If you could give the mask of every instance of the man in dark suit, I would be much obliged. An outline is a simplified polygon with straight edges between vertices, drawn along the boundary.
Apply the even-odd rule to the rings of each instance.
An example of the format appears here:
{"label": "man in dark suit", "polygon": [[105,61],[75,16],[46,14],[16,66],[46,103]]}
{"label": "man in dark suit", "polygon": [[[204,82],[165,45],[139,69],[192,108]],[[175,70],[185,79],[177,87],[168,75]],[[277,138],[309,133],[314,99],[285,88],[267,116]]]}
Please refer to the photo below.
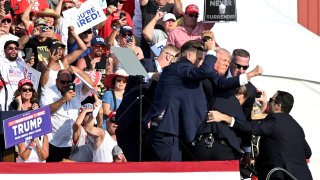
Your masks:
{"label": "man in dark suit", "polygon": [[[256,168],[258,175],[258,179],[265,179],[270,171],[274,168],[278,167],[286,169],[290,173],[297,179],[302,180],[311,180],[312,176],[306,161],[311,157],[311,150],[305,138],[304,132],[302,128],[290,114],[289,114],[293,106],[294,100],[293,96],[290,93],[282,91],[277,91],[269,101],[269,113],[265,119],[259,123],[254,122],[243,121],[229,117],[222,118],[217,114],[210,116],[209,120],[218,122],[222,120],[228,123],[236,129],[261,136],[260,142],[259,155],[256,161]],[[280,171],[276,171],[269,179],[292,179]]]}
{"label": "man in dark suit", "polygon": [[[140,135],[139,131],[140,127],[140,111],[139,100],[136,98],[140,96],[140,86],[142,82],[142,115],[143,117],[152,105],[155,87],[163,68],[169,65],[175,56],[179,51],[175,46],[171,45],[166,45],[162,50],[158,58],[153,59],[145,58],[140,61],[143,66],[148,73],[148,77],[145,77],[147,81],[143,82],[143,80],[138,77],[134,76],[130,76],[127,84],[125,94],[123,99],[117,111],[117,116],[116,118],[118,126],[116,131],[118,144],[122,149],[128,161],[140,161],[139,156],[139,143]],[[141,153],[144,155],[146,153]],[[141,158],[144,160],[144,157]]]}
{"label": "man in dark suit", "polygon": [[200,67],[197,67],[198,63],[203,60],[203,47],[200,42],[192,40],[185,43],[181,48],[181,56],[177,62],[165,68],[162,73],[158,82],[155,93],[154,106],[149,111],[144,122],[151,128],[146,138],[146,142],[150,154],[151,160],[166,161],[182,161],[182,147],[186,143],[191,143],[195,137],[197,129],[201,123],[205,120],[206,112],[206,99],[201,84],[201,80],[208,78],[212,78],[215,84],[222,88],[229,89],[237,87],[241,84],[246,83],[250,78],[260,74],[263,70],[261,69],[243,76],[239,76],[226,79],[220,76],[212,68],[216,60],[214,48],[215,48],[215,41],[212,39],[205,42],[206,49],[208,50],[203,63]]}

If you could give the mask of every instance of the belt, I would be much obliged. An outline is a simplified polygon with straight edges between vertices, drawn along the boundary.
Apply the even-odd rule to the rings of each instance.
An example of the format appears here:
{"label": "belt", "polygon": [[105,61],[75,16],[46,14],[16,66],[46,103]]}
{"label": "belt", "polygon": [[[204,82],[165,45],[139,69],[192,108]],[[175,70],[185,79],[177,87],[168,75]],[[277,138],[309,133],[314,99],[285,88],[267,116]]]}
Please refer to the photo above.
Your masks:
{"label": "belt", "polygon": [[228,141],[225,139],[219,138],[216,134],[210,133],[208,134],[198,134],[195,139],[192,143],[192,146],[195,146],[202,141],[204,142],[207,147],[212,147],[214,142],[224,145],[229,145]]}

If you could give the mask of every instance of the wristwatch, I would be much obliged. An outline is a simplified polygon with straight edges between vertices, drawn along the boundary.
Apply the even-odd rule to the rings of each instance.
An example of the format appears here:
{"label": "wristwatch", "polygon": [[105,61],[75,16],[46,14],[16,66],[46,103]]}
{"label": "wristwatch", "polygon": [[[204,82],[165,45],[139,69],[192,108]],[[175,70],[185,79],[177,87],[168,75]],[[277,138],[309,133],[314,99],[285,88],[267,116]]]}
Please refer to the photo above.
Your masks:
{"label": "wristwatch", "polygon": [[31,143],[28,145],[28,149],[31,150],[33,149],[34,145],[35,144]]}
{"label": "wristwatch", "polygon": [[120,28],[115,27],[117,26],[112,26],[113,31],[114,30],[116,30],[120,31]]}

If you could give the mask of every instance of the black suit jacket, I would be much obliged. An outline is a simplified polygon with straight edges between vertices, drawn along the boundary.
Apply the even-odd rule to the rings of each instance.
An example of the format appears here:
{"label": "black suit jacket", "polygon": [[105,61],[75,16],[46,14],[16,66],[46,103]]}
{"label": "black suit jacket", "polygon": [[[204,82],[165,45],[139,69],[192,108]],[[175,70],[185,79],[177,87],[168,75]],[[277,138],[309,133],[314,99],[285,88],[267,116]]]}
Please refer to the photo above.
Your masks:
{"label": "black suit jacket", "polygon": [[258,174],[258,179],[265,179],[268,173],[271,169],[276,167],[280,167],[284,168],[294,175],[297,179],[302,180],[311,180],[312,176],[305,159],[309,159],[311,156],[311,150],[305,138],[304,132],[302,128],[289,114],[285,113],[270,113],[264,120],[259,123],[253,122],[250,123],[246,121],[235,121],[234,127],[243,131],[249,132],[253,134],[261,136],[260,143],[259,151],[259,155],[256,162],[256,166]]}
{"label": "black suit jacket", "polygon": [[[223,89],[216,86],[212,80],[207,79],[202,82],[206,96],[207,101],[208,105],[208,110],[217,110],[235,118],[239,119],[244,120],[245,118],[242,108],[238,100],[235,96],[232,90]],[[241,140],[238,134],[225,123],[221,122],[217,123],[213,122],[214,123],[208,123],[204,122],[198,129],[198,134],[213,133],[217,134],[219,138],[223,138],[228,140],[229,144],[236,150],[241,154],[241,150],[240,146]]]}
{"label": "black suit jacket", "polygon": [[163,118],[157,128],[158,133],[159,132],[165,133],[181,137],[179,138],[186,142],[190,142],[194,140],[198,127],[205,119],[207,109],[205,96],[200,81],[207,78],[211,77],[215,83],[222,87],[231,88],[239,86],[239,77],[225,79],[225,78],[219,76],[212,68],[216,60],[216,57],[212,55],[206,55],[204,62],[200,68],[197,67],[188,60],[182,57],[178,62],[167,67],[163,71],[158,82],[156,89],[154,103],[154,108],[151,108],[145,119],[145,123],[147,123],[165,111]]}
{"label": "black suit jacket", "polygon": [[144,58],[140,60],[141,63],[147,72],[158,72],[155,60],[156,59]]}

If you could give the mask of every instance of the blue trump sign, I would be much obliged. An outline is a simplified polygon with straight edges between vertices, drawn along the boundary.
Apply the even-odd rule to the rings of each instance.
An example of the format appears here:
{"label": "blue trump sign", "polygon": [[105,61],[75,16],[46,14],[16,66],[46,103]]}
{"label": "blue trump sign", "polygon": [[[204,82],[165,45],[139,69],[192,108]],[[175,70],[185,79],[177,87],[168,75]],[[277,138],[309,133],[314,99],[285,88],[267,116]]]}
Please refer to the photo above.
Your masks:
{"label": "blue trump sign", "polygon": [[40,136],[51,132],[52,131],[50,111],[50,106],[46,106],[35,110],[29,111],[7,119],[3,121],[3,126],[5,142],[5,147],[6,149],[25,141],[25,140],[29,140]]}

